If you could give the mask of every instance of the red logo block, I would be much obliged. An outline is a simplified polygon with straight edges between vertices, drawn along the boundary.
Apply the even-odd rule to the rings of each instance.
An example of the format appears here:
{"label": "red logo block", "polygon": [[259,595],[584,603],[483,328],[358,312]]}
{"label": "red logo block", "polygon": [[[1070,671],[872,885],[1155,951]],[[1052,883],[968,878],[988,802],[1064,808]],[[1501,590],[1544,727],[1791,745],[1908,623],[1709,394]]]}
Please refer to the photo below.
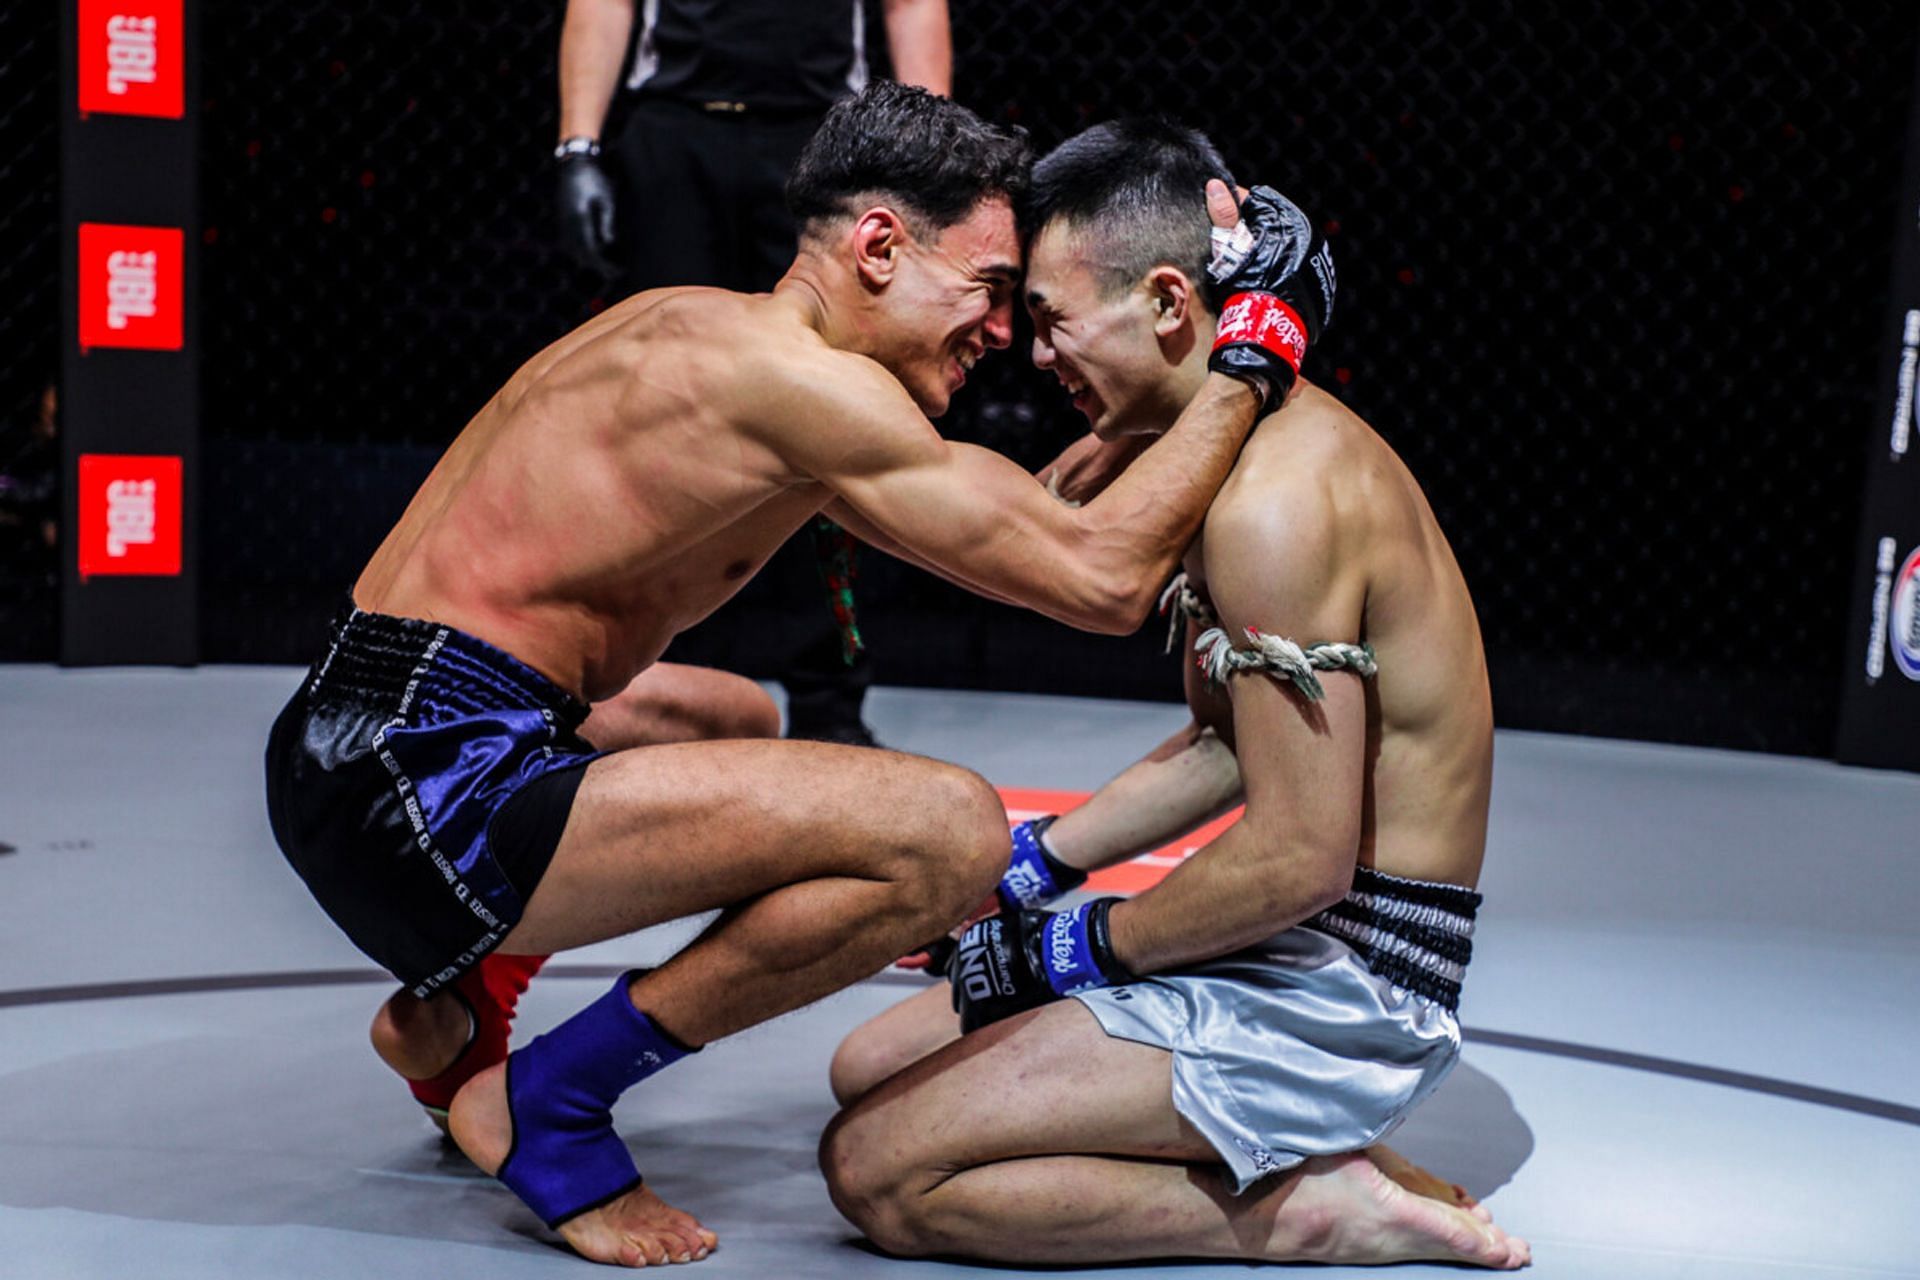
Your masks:
{"label": "red logo block", "polygon": [[176,119],[184,117],[184,29],[182,0],[78,0],[79,109],[84,116],[94,112]]}
{"label": "red logo block", "polygon": [[179,456],[83,455],[79,458],[78,479],[80,536],[78,568],[81,579],[111,575],[176,576],[181,572],[183,463]]}
{"label": "red logo block", "polygon": [[178,350],[183,346],[184,233],[181,229],[84,223],[79,226],[79,342],[83,351],[96,347]]}

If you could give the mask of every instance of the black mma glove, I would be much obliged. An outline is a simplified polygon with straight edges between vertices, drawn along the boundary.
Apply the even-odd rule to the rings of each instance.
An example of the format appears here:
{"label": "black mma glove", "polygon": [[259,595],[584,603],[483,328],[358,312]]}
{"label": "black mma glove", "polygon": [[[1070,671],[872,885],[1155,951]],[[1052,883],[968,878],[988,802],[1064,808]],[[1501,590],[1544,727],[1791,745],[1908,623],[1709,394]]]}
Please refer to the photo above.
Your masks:
{"label": "black mma glove", "polygon": [[1011,830],[1011,862],[996,891],[1002,909],[1015,910],[1041,907],[1085,883],[1089,873],[1059,861],[1044,844],[1044,833],[1058,815],[1049,815],[1017,824]]}
{"label": "black mma glove", "polygon": [[1308,346],[1319,338],[1332,314],[1336,278],[1329,248],[1304,211],[1270,187],[1255,186],[1240,207],[1241,223],[1231,231],[1215,228],[1213,258],[1208,271],[1220,321],[1208,368],[1248,381],[1262,396],[1264,409],[1274,408],[1291,389]]}
{"label": "black mma glove", "polygon": [[1113,954],[1108,924],[1109,911],[1119,898],[1103,897],[1065,912],[1007,911],[972,925],[962,936],[947,967],[954,1009],[960,1016],[963,1034],[1032,1008],[1078,992],[1130,981],[1134,978]]}
{"label": "black mma glove", "polygon": [[614,240],[615,191],[610,180],[599,163],[597,145],[579,146],[583,140],[569,140],[556,153],[558,161],[557,201],[562,245],[580,264],[610,276],[616,274],[619,267],[606,255]]}

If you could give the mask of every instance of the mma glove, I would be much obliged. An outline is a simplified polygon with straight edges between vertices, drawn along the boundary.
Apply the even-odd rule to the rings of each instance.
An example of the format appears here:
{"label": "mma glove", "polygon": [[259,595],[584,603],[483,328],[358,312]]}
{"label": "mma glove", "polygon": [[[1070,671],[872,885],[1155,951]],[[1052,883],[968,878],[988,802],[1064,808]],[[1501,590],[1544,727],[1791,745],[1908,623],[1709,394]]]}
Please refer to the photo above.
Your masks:
{"label": "mma glove", "polygon": [[599,145],[586,139],[570,139],[554,151],[558,163],[557,198],[561,242],[569,254],[582,265],[610,276],[618,272],[618,266],[607,256],[614,240],[615,187],[598,161]]}
{"label": "mma glove", "polygon": [[1079,887],[1088,880],[1088,873],[1059,861],[1045,844],[1045,833],[1058,815],[1048,815],[1041,818],[1016,824],[1011,830],[1011,862],[996,891],[1001,909],[1014,910],[1038,908]]}
{"label": "mma glove", "polygon": [[1295,382],[1303,356],[1331,319],[1335,290],[1335,274],[1329,247],[1302,209],[1270,187],[1255,186],[1240,207],[1241,223],[1231,230],[1214,228],[1214,251],[1208,273],[1220,320],[1208,367],[1250,383],[1262,399],[1264,412],[1278,406]]}
{"label": "mma glove", "polygon": [[1009,910],[971,925],[961,937],[947,968],[953,1007],[959,1015],[963,1034],[1024,1011],[1079,992],[1133,981],[1134,977],[1114,955],[1108,923],[1111,907],[1122,899],[1105,896],[1064,912]]}

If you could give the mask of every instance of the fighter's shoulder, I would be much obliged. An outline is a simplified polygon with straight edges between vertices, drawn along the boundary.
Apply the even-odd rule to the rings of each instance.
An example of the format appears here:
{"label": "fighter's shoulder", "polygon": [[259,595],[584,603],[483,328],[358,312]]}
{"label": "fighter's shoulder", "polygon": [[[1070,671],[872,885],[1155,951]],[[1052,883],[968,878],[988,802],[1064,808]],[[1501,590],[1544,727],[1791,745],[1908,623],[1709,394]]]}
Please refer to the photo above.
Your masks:
{"label": "fighter's shoulder", "polygon": [[665,351],[679,372],[695,376],[710,399],[743,402],[757,409],[770,405],[804,403],[823,393],[902,394],[898,386],[875,361],[834,348],[771,294],[746,294],[713,288],[673,288],[636,296],[640,306],[631,320],[634,335]]}
{"label": "fighter's shoulder", "polygon": [[780,340],[769,347],[763,388],[781,400],[807,404],[834,403],[853,410],[870,405],[890,413],[904,405],[911,409],[912,402],[897,380],[871,357],[837,348],[803,325],[781,333]]}
{"label": "fighter's shoulder", "polygon": [[769,348],[764,368],[756,371],[757,411],[774,419],[830,417],[842,438],[880,436],[902,443],[938,441],[939,435],[898,380],[877,361],[865,355],[837,348],[804,329]]}
{"label": "fighter's shoulder", "polygon": [[1254,438],[1249,443],[1207,512],[1206,527],[1210,559],[1215,545],[1254,548],[1257,554],[1270,554],[1303,537],[1322,538],[1331,535],[1338,521],[1332,470],[1311,454],[1322,452],[1317,443],[1312,451],[1275,449],[1273,438]]}
{"label": "fighter's shoulder", "polygon": [[1235,468],[1208,511],[1205,526],[1206,575],[1217,601],[1231,612],[1237,607],[1259,609],[1277,598],[1301,600],[1324,594],[1346,575],[1358,537],[1353,503],[1344,472],[1355,463],[1353,432],[1365,426],[1329,396],[1317,394],[1295,400],[1257,426]]}

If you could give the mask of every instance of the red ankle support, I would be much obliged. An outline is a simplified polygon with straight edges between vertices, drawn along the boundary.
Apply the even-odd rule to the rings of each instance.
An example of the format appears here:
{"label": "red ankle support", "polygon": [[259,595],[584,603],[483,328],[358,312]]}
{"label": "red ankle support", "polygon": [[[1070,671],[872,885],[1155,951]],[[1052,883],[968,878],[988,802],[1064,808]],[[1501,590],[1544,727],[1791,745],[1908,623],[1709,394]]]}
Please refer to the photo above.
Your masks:
{"label": "red ankle support", "polygon": [[444,1113],[460,1088],[475,1075],[507,1057],[511,1026],[518,1000],[548,957],[497,955],[489,954],[455,982],[449,991],[467,1007],[472,1019],[472,1031],[468,1042],[446,1070],[431,1078],[406,1082],[414,1098],[429,1110]]}

